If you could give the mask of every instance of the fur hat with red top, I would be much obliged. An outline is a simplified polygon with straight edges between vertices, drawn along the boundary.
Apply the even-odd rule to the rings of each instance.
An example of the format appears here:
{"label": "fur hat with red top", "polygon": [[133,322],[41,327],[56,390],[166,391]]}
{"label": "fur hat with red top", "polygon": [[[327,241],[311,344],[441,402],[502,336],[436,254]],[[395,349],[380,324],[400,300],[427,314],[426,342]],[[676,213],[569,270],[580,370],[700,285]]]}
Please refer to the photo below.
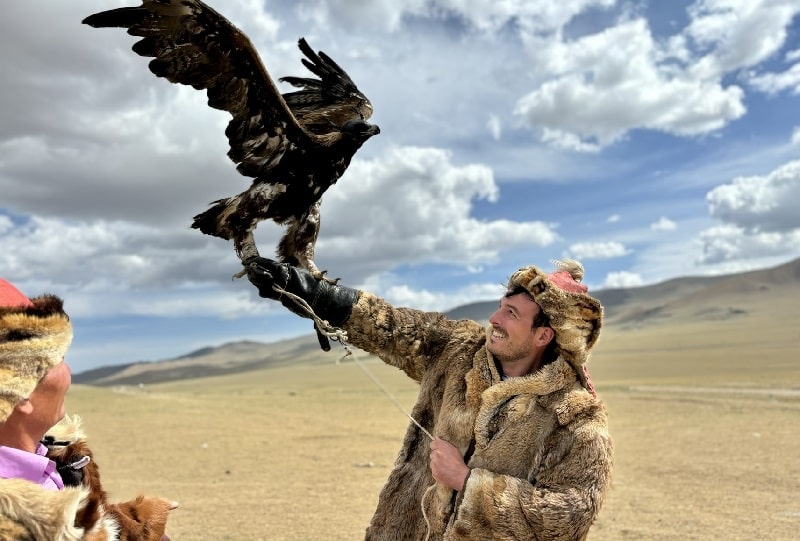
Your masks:
{"label": "fur hat with red top", "polygon": [[72,328],[60,298],[52,295],[46,295],[29,299],[10,283],[0,278],[0,424],[4,423],[18,403],[28,398],[42,377],[52,368],[62,361],[72,339]]}
{"label": "fur hat with red top", "polygon": [[580,282],[584,275],[584,267],[578,262],[573,260],[555,261],[558,270],[549,274],[543,272],[533,265],[520,269],[511,276],[507,287],[509,291],[521,287],[527,290],[550,321],[550,326],[554,331],[557,348],[562,358],[573,366],[582,385],[594,395],[594,389],[585,366],[590,351],[597,341],[602,324],[603,309],[599,301],[588,294],[588,287]]}

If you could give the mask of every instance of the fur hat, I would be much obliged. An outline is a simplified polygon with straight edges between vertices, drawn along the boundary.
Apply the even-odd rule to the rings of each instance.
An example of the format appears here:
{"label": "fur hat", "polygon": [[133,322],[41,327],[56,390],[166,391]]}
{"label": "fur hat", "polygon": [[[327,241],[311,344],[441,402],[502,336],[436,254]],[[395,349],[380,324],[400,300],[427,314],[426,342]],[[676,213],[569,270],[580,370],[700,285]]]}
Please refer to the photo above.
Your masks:
{"label": "fur hat", "polygon": [[589,390],[593,390],[584,365],[588,358],[591,349],[597,341],[602,323],[603,308],[598,300],[588,295],[588,287],[580,282],[584,274],[583,266],[579,262],[572,260],[556,261],[558,270],[548,275],[533,265],[520,269],[510,277],[507,288],[509,292],[521,286],[528,291],[550,321],[550,326],[555,333],[555,339],[558,350],[563,359],[573,366],[582,385]]}
{"label": "fur hat", "polygon": [[4,423],[16,405],[23,400],[28,398],[42,377],[52,368],[61,362],[72,340],[72,328],[67,315],[63,310],[63,301],[54,295],[44,295],[30,300],[6,280],[0,279],[0,424]]}

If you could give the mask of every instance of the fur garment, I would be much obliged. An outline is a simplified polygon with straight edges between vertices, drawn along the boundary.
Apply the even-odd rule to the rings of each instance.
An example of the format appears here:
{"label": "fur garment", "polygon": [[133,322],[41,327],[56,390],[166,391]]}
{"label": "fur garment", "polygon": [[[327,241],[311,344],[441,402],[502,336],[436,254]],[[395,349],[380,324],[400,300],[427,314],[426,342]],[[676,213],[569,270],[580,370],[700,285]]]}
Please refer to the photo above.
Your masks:
{"label": "fur garment", "polygon": [[366,533],[367,541],[508,541],[526,539],[538,541],[584,540],[609,488],[612,465],[612,441],[609,435],[604,404],[585,389],[574,365],[562,356],[534,374],[502,381],[493,357],[487,349],[487,329],[475,322],[447,320],[443,314],[396,308],[370,293],[362,292],[345,327],[351,344],[379,356],[383,361],[397,367],[420,384],[419,396],[411,415],[432,434],[455,445],[467,459],[471,472],[462,491],[457,492],[433,481],[429,465],[430,439],[416,426],[410,423],[393,469],[380,494],[377,508]]}
{"label": "fur garment", "polygon": [[0,541],[37,541],[41,540],[64,541],[76,541],[85,539],[84,535],[85,529],[75,526],[74,517],[86,499],[88,491],[81,487],[68,487],[60,491],[48,490],[28,481],[19,479],[0,479]]}

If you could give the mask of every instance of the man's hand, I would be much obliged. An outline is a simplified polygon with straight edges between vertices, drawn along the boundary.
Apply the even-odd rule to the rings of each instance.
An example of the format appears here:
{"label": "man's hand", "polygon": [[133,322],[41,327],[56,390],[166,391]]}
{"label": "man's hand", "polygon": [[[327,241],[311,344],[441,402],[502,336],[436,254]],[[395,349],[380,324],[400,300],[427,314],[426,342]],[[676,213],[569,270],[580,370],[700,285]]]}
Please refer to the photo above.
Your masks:
{"label": "man's hand", "polygon": [[448,442],[437,437],[430,443],[430,467],[432,475],[436,481],[454,490],[459,491],[463,489],[469,474],[470,470],[465,463],[461,454],[457,448]]}
{"label": "man's hand", "polygon": [[281,294],[273,289],[273,285],[277,284],[280,288],[285,288],[289,280],[289,270],[290,266],[287,264],[282,264],[267,258],[258,257],[249,260],[244,263],[249,281],[257,288],[261,297],[276,300],[280,300]]}
{"label": "man's hand", "polygon": [[[291,297],[293,295],[304,301],[317,317],[327,321],[335,327],[340,327],[349,317],[353,306],[358,298],[358,291],[347,287],[332,284],[325,280],[318,280],[307,270],[284,263],[279,263],[269,259],[258,257],[245,262],[248,279],[258,290],[261,297],[278,300],[291,311],[302,317],[310,318],[311,314]],[[280,288],[284,293],[274,290],[273,286]]]}

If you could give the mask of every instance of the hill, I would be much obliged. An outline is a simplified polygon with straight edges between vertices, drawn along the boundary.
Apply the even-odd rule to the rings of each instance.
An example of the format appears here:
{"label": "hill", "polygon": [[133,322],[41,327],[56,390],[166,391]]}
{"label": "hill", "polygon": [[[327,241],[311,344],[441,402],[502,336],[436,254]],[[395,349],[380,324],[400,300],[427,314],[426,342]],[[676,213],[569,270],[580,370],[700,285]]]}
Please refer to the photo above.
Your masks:
{"label": "hill", "polygon": [[[724,276],[678,278],[652,285],[633,288],[596,290],[591,293],[604,305],[606,329],[640,329],[648,326],[723,320],[751,317],[753,302],[763,305],[800,297],[800,258],[791,262],[772,268]],[[273,343],[239,342],[203,348],[173,359],[98,368],[73,375],[73,382],[100,386],[148,384],[238,373],[301,362],[312,363],[330,363],[339,352],[322,353],[313,334]],[[497,299],[457,307],[446,313],[450,318],[486,321],[497,305]]]}
{"label": "hill", "polygon": [[319,347],[314,337],[301,337],[268,344],[252,341],[233,342],[216,347],[206,347],[176,358],[150,362],[141,362],[99,368],[75,374],[72,379],[74,383],[97,385],[137,385],[214,376],[224,374],[231,374],[284,365],[290,362],[305,361],[324,361],[317,353]]}

